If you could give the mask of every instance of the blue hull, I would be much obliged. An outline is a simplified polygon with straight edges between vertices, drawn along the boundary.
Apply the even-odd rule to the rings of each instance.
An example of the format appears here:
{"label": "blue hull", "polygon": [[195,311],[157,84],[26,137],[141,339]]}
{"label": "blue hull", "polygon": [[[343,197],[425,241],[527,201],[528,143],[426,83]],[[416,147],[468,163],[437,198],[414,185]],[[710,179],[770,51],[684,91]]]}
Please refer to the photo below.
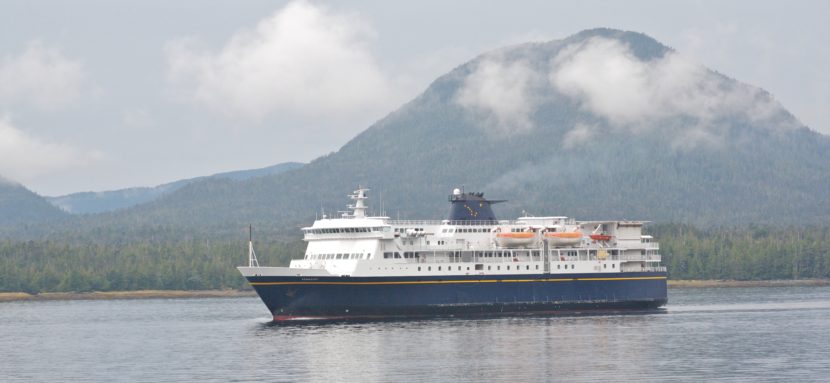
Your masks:
{"label": "blue hull", "polygon": [[382,318],[454,315],[480,315],[552,313],[579,310],[653,309],[667,304],[666,272],[652,272],[632,273],[501,275],[406,277],[331,277],[311,278],[289,277],[247,277],[276,320],[315,319]]}

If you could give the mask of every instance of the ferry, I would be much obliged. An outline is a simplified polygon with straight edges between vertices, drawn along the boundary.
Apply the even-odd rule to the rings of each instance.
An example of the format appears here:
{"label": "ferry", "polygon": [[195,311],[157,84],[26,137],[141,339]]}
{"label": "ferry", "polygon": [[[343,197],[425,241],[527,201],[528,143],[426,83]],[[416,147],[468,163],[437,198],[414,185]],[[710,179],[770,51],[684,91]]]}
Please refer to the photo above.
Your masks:
{"label": "ferry", "polygon": [[653,310],[667,304],[667,272],[661,261],[658,242],[641,231],[646,221],[579,221],[565,216],[523,217],[512,220],[497,220],[492,208],[499,200],[488,200],[483,194],[454,189],[449,197],[450,213],[446,220],[393,220],[388,217],[367,215],[367,188],[359,187],[350,197],[353,202],[338,218],[323,217],[302,230],[307,247],[302,259],[293,259],[288,267],[260,267],[250,239],[248,265],[237,268],[256,291],[276,321],[305,320],[329,320],[445,316],[479,316],[569,313],[597,310]]}

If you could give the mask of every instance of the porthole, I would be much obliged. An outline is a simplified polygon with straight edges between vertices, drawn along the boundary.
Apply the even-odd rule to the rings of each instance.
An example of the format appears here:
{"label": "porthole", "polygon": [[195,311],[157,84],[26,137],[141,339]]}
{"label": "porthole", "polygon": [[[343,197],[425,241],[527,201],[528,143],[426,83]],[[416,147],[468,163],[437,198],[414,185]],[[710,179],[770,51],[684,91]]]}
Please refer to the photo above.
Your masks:
{"label": "porthole", "polygon": [[419,271],[421,271],[421,267],[419,265],[418,270]]}

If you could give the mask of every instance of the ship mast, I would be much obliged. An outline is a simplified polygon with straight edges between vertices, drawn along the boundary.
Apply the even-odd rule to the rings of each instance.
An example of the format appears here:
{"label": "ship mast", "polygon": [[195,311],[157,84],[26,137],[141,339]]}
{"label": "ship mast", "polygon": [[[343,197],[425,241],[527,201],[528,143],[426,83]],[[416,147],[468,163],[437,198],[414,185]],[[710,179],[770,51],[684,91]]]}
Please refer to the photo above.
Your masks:
{"label": "ship mast", "polygon": [[249,252],[248,256],[249,260],[249,267],[259,267],[258,261],[256,257],[252,242],[252,225],[249,225]]}
{"label": "ship mast", "polygon": [[350,198],[356,202],[352,205],[347,206],[351,209],[353,209],[352,218],[366,218],[366,210],[367,208],[364,201],[368,198],[366,194],[367,191],[370,190],[359,185],[357,190],[354,191],[354,194],[349,195]]}

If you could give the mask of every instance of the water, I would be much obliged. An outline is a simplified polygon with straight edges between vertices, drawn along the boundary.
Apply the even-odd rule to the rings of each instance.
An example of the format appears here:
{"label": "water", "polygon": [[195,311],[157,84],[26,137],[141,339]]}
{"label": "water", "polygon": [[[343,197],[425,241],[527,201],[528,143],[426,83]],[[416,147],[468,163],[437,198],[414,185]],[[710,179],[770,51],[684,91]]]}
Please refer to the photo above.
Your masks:
{"label": "water", "polygon": [[830,287],[670,289],[670,305],[660,314],[575,316],[543,318],[447,319],[342,324],[277,326],[269,324],[268,312],[257,298],[26,302],[0,303],[0,382],[128,381],[133,382],[186,381],[249,381],[382,382],[583,381],[830,381]]}

